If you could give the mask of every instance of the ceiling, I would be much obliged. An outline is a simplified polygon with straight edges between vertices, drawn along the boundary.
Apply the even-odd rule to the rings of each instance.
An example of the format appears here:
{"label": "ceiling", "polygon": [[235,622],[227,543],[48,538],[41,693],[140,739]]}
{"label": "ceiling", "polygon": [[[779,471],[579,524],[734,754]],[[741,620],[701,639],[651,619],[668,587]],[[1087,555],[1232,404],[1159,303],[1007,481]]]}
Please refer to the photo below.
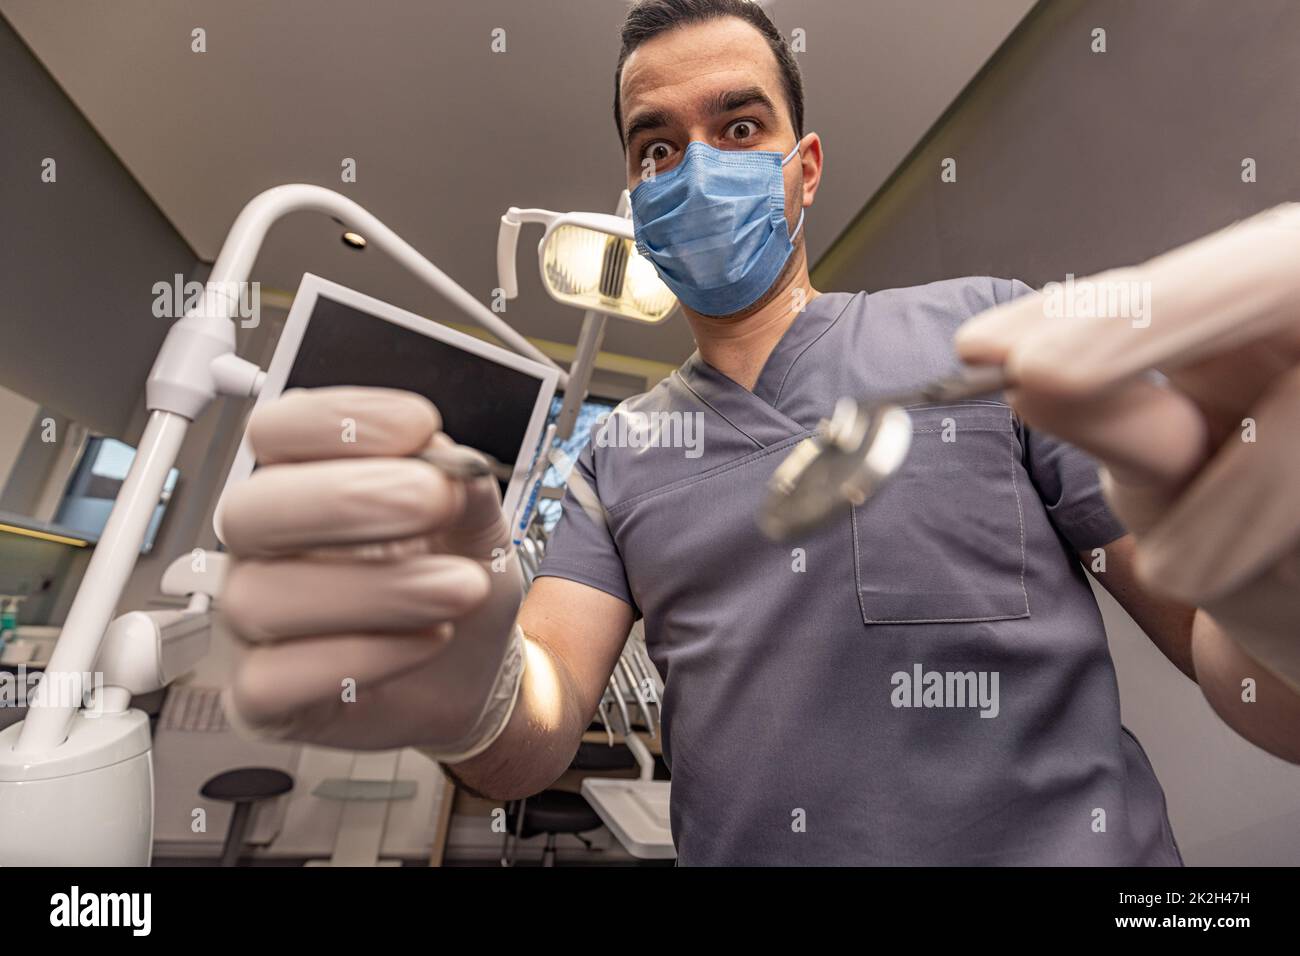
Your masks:
{"label": "ceiling", "polygon": [[[611,115],[612,77],[624,0],[473,0],[275,0],[116,0],[112,4],[69,0],[0,0],[0,10],[200,258],[211,262],[240,206],[259,191],[284,182],[312,182],[342,191],[380,217],[483,302],[496,285],[494,253],[498,218],[508,205],[611,211],[622,186],[622,157]],[[828,170],[805,227],[812,261],[820,256],[1034,4],[1025,0],[765,0],[782,32],[803,28],[807,128],[823,135]],[[303,271],[315,272],[434,318],[464,321],[376,251],[350,252],[338,240],[338,229],[317,215],[302,212],[273,229],[253,274],[266,287],[294,289]],[[521,258],[521,295],[504,317],[531,338],[572,344],[577,336],[579,313],[552,302]],[[604,350],[677,365],[693,349],[687,325],[678,315],[661,328],[611,322]],[[356,159],[357,182],[340,183],[343,158]],[[206,30],[207,53],[191,52],[191,30]],[[503,28],[506,52],[491,52],[491,35]]]}

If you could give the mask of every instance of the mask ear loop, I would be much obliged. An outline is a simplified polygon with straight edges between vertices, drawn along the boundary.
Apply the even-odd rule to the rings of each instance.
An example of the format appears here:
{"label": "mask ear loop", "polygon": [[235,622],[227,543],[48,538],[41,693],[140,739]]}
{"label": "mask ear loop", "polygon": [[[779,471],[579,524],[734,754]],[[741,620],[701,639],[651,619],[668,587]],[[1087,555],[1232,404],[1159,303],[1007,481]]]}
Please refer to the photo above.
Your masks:
{"label": "mask ear loop", "polygon": [[[802,228],[804,221],[805,209],[801,208],[799,217],[796,226],[789,236],[789,241],[793,244],[797,238]],[[790,152],[783,159],[781,164],[783,168],[793,157],[799,153],[799,140],[795,145]],[[784,214],[782,210],[782,219],[784,219]]]}
{"label": "mask ear loop", "polygon": [[799,218],[795,228],[790,235],[790,242],[793,244],[797,238],[803,226],[805,210],[801,208]]}

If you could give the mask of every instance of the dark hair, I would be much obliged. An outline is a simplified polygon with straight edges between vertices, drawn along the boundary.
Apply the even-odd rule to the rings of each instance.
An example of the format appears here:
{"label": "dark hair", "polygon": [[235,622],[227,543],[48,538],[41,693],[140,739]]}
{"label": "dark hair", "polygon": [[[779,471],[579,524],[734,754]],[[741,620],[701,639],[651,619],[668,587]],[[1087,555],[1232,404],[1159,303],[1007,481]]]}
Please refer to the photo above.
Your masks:
{"label": "dark hair", "polygon": [[621,74],[627,57],[644,42],[680,26],[733,16],[753,26],[766,40],[777,62],[782,78],[785,97],[797,136],[802,138],[804,109],[802,80],[799,68],[788,43],[759,5],[751,0],[639,0],[630,9],[621,31],[621,46],[615,73],[614,115],[619,137],[623,142],[623,121],[620,97]]}

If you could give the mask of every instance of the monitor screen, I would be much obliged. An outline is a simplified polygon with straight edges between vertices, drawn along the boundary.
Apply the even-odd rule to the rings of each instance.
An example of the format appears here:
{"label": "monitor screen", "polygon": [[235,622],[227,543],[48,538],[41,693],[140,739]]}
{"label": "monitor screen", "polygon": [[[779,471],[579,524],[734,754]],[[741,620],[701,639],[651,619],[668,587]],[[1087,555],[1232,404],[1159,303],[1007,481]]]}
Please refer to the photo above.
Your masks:
{"label": "monitor screen", "polygon": [[[559,489],[565,488],[571,470],[591,439],[592,433],[618,405],[618,401],[590,395],[582,402],[570,437],[557,444],[563,456],[559,463],[549,465],[544,474],[542,483],[544,487]],[[548,534],[553,531],[561,516],[562,500],[542,498],[538,502],[537,507],[543,527]],[[552,401],[548,422],[557,420],[563,404],[563,396],[556,396]]]}
{"label": "monitor screen", "polygon": [[514,465],[525,439],[542,384],[537,377],[371,314],[319,294],[284,385],[285,389],[347,385],[401,388],[422,394],[436,405],[442,417],[444,431],[457,442],[483,451],[508,464]]}

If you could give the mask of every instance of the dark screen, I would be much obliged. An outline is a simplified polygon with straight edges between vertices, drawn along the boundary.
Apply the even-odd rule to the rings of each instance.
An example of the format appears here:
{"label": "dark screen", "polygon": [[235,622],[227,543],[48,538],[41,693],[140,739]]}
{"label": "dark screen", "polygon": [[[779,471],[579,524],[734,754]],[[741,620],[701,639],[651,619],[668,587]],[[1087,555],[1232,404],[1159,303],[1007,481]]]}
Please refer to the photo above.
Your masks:
{"label": "dark screen", "polygon": [[506,464],[516,463],[542,383],[535,377],[325,297],[319,295],[285,384],[285,389],[346,385],[402,388],[427,396],[441,412],[444,429],[455,441],[484,451]]}

